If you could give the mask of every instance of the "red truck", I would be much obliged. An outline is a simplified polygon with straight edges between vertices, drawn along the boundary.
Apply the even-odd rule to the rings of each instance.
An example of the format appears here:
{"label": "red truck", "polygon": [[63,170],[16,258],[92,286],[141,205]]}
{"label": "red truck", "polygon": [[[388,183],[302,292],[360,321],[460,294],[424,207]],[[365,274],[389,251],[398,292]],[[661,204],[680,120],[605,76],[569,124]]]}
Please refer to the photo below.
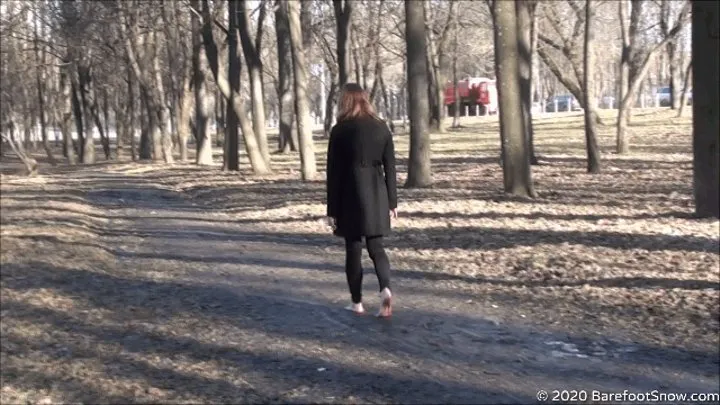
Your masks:
{"label": "red truck", "polygon": [[[498,103],[496,84],[495,80],[481,77],[474,77],[458,81],[458,95],[460,99],[460,116],[471,115],[469,116],[481,115],[496,114]],[[448,116],[453,116],[455,108],[455,95],[453,81],[448,81],[445,88],[444,99],[444,103],[447,108]]]}

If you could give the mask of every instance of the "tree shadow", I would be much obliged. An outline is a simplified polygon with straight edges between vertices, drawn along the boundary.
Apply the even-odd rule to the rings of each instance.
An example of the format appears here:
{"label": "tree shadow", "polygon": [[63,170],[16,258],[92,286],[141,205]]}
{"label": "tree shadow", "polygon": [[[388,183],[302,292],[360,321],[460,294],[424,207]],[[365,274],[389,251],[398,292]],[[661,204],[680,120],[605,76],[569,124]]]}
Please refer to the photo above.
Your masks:
{"label": "tree shadow", "polygon": [[576,221],[589,221],[593,222],[605,220],[626,219],[636,220],[641,219],[669,218],[682,219],[690,219],[694,218],[691,212],[671,211],[663,213],[647,213],[629,214],[625,215],[621,214],[555,214],[542,212],[522,213],[483,212],[479,213],[443,212],[405,211],[402,217],[414,218],[452,220],[457,219],[513,219],[517,218],[551,220]]}
{"label": "tree shadow", "polygon": [[[566,287],[589,286],[609,288],[652,289],[720,290],[720,282],[705,280],[679,279],[652,277],[618,277],[572,280],[553,279],[549,272],[540,279],[495,279],[476,275],[472,276],[466,275],[403,269],[396,271],[394,277],[401,279],[433,281],[460,281],[472,284],[483,284],[530,288],[547,287]],[[137,252],[107,247],[99,243],[83,242],[69,242],[63,241],[54,236],[38,235],[20,235],[15,237],[19,239],[41,240],[56,244],[71,244],[103,250],[119,258],[134,259],[147,259],[174,260],[191,263],[249,265],[273,268],[286,268],[344,273],[344,266],[326,261],[309,262],[293,259],[254,256],[238,251],[228,256],[224,255],[202,256],[177,252]],[[265,242],[282,243],[277,239],[258,239],[241,239],[246,242]],[[197,239],[207,240],[210,235],[200,234]],[[116,232],[108,232],[103,236],[118,236]],[[328,243],[315,243],[315,247],[328,246]],[[150,236],[142,233],[132,233],[144,237]],[[218,240],[229,241],[217,235]],[[389,243],[393,248],[398,246],[393,243]],[[239,240],[230,238],[231,243]],[[189,235],[186,239],[192,239]]]}
{"label": "tree shadow", "polygon": [[[720,242],[716,239],[694,236],[688,236],[637,234],[603,231],[568,231],[518,230],[501,228],[468,226],[454,227],[435,227],[418,229],[408,228],[397,228],[388,240],[388,244],[399,249],[464,249],[495,250],[523,246],[576,244],[594,247],[603,247],[622,250],[634,250],[661,251],[665,250],[695,252],[718,253]],[[216,227],[192,226],[184,226],[182,230],[149,228],[129,231],[119,230],[105,231],[104,236],[134,236],[150,238],[180,239],[199,238],[209,241],[264,242],[302,246],[326,246],[338,239],[334,236],[311,233],[278,233],[235,229],[223,231]]]}
{"label": "tree shadow", "polygon": [[[109,326],[98,327],[51,309],[33,307],[17,303],[6,304],[9,311],[23,313],[23,318],[50,325],[59,330],[69,330],[94,342],[108,342],[120,345],[124,352],[148,356],[160,356],[171,359],[183,356],[198,362],[217,362],[221,370],[255,380],[251,386],[226,379],[199,376],[165,367],[152,366],[143,361],[134,360],[129,356],[104,354],[96,349],[83,347],[71,342],[62,342],[67,348],[85,358],[93,358],[114,366],[108,373],[111,378],[139,380],[150,386],[168,390],[180,397],[198,398],[210,402],[275,403],[312,403],[324,399],[310,392],[293,399],[292,391],[301,386],[340,398],[347,397],[374,398],[380,391],[382,397],[393,402],[408,403],[425,403],[441,400],[453,403],[482,402],[511,403],[529,399],[523,395],[509,392],[500,392],[488,387],[472,387],[459,382],[436,380],[432,378],[398,376],[387,372],[366,370],[362,365],[350,366],[325,360],[320,357],[265,353],[261,345],[229,345],[205,343],[187,336],[174,336],[140,329]],[[26,353],[44,350],[43,344],[34,344],[25,337],[14,341]],[[68,387],[59,387],[84,392],[84,400],[100,400],[103,396],[90,396],[75,383]],[[257,380],[266,380],[262,386],[254,388]],[[56,356],[56,360],[63,360],[62,356]]]}
{"label": "tree shadow", "polygon": [[[690,361],[699,357],[709,359],[715,354],[641,345],[635,354],[615,357],[612,365],[587,367],[587,360],[549,362],[525,358],[518,364],[518,350],[537,354],[546,339],[574,339],[553,335],[531,338],[532,333],[515,326],[493,326],[488,322],[458,314],[436,314],[417,309],[406,309],[389,323],[354,317],[326,302],[313,302],[291,291],[266,293],[256,289],[238,291],[212,284],[202,285],[121,277],[107,274],[47,266],[43,263],[31,262],[23,269],[4,269],[4,274],[23,271],[24,278],[4,277],[4,287],[16,291],[52,289],[85,302],[105,314],[101,325],[82,319],[88,315],[82,312],[69,313],[7,299],[2,304],[7,316],[85,337],[92,341],[118,345],[126,352],[171,359],[181,356],[200,362],[215,361],[232,373],[252,377],[255,391],[199,376],[132,362],[127,356],[109,356],[73,345],[72,341],[57,342],[90,358],[96,357],[106,364],[120,364],[104,371],[119,378],[140,379],[165,388],[215,401],[208,393],[242,396],[256,395],[264,399],[273,397],[269,393],[286,392],[301,384],[340,396],[370,396],[379,391],[391,402],[444,402],[524,402],[531,399],[530,388],[507,390],[467,370],[478,369],[523,379],[541,377],[560,382],[573,381],[595,387],[626,388],[630,378],[633,386],[647,389],[675,383],[637,374],[624,366],[653,365],[689,372],[708,371],[707,363],[690,370]],[[424,377],[399,375],[382,371],[370,371],[361,359],[355,365],[339,364],[311,353],[301,356],[265,349],[272,341],[291,345],[300,342],[317,342],[330,347],[349,346],[408,358],[421,370],[431,371]],[[233,339],[208,342],[214,335],[209,331],[198,332],[197,337],[192,337],[192,330],[178,330],[172,336],[148,325],[182,315],[210,323],[223,334],[238,328]],[[438,348],[432,341],[447,339],[458,327],[473,330],[482,337],[482,344],[471,348],[462,343]],[[128,323],[137,317],[136,308],[145,308],[142,322]],[[27,352],[44,349],[42,345],[23,348]],[[437,376],[438,367],[449,373],[445,378]],[[333,370],[330,374],[318,373],[318,369]],[[264,387],[255,383],[265,379]],[[338,327],[348,333],[337,333]]]}
{"label": "tree shadow", "polygon": [[[613,167],[643,169],[657,169],[658,166],[667,167],[680,167],[684,165],[692,165],[692,159],[678,161],[651,159],[644,159],[637,157],[624,157],[621,155],[615,155],[610,159],[606,160],[607,164]],[[581,166],[585,164],[588,159],[580,157],[558,156],[547,155],[542,157],[542,160],[552,164],[563,165],[568,164]]]}

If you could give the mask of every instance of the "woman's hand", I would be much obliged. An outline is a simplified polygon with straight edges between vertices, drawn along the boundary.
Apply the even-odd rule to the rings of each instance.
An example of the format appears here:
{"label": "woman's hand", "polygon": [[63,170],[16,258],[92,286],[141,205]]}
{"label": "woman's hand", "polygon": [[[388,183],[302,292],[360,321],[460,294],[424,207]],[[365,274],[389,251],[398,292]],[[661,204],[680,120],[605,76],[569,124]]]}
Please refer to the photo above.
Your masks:
{"label": "woman's hand", "polygon": [[390,210],[390,217],[393,219],[397,219],[398,215],[397,210],[397,208]]}

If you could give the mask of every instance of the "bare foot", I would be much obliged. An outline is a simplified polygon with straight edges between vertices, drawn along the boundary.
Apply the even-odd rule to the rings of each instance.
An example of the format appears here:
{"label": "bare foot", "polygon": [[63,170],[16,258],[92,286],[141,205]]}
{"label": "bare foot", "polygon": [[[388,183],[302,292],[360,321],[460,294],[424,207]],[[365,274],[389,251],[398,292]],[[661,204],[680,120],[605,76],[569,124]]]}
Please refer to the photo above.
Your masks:
{"label": "bare foot", "polygon": [[356,314],[364,314],[365,310],[362,303],[351,303],[351,304],[345,307],[345,309],[355,313]]}
{"label": "bare foot", "polygon": [[389,288],[385,288],[380,294],[382,301],[381,309],[379,311],[376,315],[378,317],[384,318],[392,316],[392,295]]}

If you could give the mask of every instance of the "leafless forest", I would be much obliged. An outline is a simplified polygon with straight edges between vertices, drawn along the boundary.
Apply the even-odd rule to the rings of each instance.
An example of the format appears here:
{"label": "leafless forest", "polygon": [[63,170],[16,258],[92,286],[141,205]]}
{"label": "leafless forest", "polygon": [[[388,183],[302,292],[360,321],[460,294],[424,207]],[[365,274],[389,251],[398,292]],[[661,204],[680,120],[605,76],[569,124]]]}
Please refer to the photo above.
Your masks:
{"label": "leafless forest", "polygon": [[[14,0],[0,2],[0,204],[1,211],[0,403],[535,403],[538,390],[623,392],[712,393],[716,402],[720,378],[720,289],[718,73],[718,3],[677,0],[449,1],[245,0]],[[327,138],[334,121],[340,88],[351,81],[363,86],[394,135],[398,161],[400,216],[387,243],[398,306],[391,321],[353,316],[342,309],[348,299],[342,244],[324,223]],[[460,105],[460,83],[485,77],[497,87],[496,109]],[[373,308],[376,282],[369,260],[364,259],[366,305]]]}

